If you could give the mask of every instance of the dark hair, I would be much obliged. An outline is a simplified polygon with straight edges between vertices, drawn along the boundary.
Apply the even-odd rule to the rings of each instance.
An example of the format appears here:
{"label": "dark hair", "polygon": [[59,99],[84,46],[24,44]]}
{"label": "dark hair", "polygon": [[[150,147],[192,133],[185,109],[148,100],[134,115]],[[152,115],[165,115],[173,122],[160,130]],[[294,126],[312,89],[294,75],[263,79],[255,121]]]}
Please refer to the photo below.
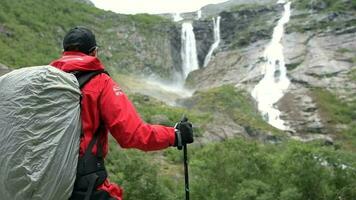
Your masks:
{"label": "dark hair", "polygon": [[88,54],[95,50],[97,46],[95,36],[92,31],[84,27],[77,27],[73,28],[68,32],[64,38],[63,43],[63,47],[64,51],[79,51]]}

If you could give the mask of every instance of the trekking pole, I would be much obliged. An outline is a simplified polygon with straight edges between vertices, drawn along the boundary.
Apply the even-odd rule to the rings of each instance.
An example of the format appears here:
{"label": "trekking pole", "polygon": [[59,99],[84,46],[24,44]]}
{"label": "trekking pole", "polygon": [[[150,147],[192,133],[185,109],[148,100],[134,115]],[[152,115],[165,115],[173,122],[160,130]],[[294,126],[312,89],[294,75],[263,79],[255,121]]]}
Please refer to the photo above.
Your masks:
{"label": "trekking pole", "polygon": [[186,196],[186,200],[189,200],[189,181],[188,166],[187,150],[187,146],[186,143],[183,147],[184,159],[184,165],[185,181],[185,188]]}
{"label": "trekking pole", "polygon": [[[187,148],[187,144],[184,144],[183,146],[183,150],[184,166],[185,183],[185,188],[186,200],[189,200],[189,180],[188,167],[188,163]],[[187,122],[188,120],[188,119],[184,114],[181,121],[182,122]],[[178,144],[178,149],[181,150],[182,148],[181,143],[179,146]]]}

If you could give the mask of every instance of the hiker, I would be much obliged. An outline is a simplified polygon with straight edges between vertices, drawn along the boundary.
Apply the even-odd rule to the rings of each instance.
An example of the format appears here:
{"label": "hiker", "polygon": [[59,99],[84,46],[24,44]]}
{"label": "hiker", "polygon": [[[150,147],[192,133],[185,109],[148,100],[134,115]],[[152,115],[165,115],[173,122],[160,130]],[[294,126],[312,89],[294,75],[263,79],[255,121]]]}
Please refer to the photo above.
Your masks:
{"label": "hiker", "polygon": [[[103,166],[103,159],[106,155],[108,151],[108,133],[109,131],[121,147],[126,148],[136,148],[145,151],[161,150],[171,146],[184,145],[193,142],[193,136],[192,125],[187,121],[178,122],[175,128],[158,125],[153,125],[147,124],[141,120],[133,105],[117,83],[106,73],[99,73],[88,82],[81,90],[82,94],[81,107],[82,133],[80,144],[79,157],[76,181],[72,195],[70,200],[83,200],[89,192],[91,200],[122,200],[123,192],[121,188],[107,179],[107,174]],[[82,27],[75,27],[68,32],[64,38],[63,43],[64,51],[62,57],[50,63],[50,65],[67,72],[78,73],[93,71],[104,70],[104,66],[98,58],[98,47],[96,43],[95,35],[89,29]],[[82,162],[95,163],[94,166],[84,166]],[[91,176],[82,176],[87,172],[91,172]],[[95,189],[91,191],[94,185]]]}

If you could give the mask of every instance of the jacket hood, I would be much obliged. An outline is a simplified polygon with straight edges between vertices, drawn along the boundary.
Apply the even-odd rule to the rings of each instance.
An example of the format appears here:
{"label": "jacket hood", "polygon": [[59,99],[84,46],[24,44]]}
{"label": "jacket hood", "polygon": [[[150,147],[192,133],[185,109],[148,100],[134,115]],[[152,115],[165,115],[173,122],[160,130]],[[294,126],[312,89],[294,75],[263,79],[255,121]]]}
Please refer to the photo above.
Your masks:
{"label": "jacket hood", "polygon": [[80,52],[68,51],[67,51],[63,53],[62,57],[50,63],[50,65],[62,70],[66,72],[77,71],[89,71],[102,70],[105,68],[104,66],[99,59],[93,56],[90,56]]}

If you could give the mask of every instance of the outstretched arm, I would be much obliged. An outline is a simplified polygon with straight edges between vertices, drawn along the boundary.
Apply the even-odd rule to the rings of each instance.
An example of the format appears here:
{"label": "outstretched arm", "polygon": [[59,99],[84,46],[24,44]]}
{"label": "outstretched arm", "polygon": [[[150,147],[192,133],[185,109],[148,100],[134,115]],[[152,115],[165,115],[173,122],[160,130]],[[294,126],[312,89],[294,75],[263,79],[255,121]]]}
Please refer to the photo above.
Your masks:
{"label": "outstretched arm", "polygon": [[124,148],[137,148],[145,151],[160,150],[174,145],[175,139],[175,135],[174,128],[157,125],[150,125],[143,122],[130,101],[117,84],[110,78],[107,81],[101,95],[99,104],[102,117],[106,126],[108,127],[110,132],[120,145]]}

